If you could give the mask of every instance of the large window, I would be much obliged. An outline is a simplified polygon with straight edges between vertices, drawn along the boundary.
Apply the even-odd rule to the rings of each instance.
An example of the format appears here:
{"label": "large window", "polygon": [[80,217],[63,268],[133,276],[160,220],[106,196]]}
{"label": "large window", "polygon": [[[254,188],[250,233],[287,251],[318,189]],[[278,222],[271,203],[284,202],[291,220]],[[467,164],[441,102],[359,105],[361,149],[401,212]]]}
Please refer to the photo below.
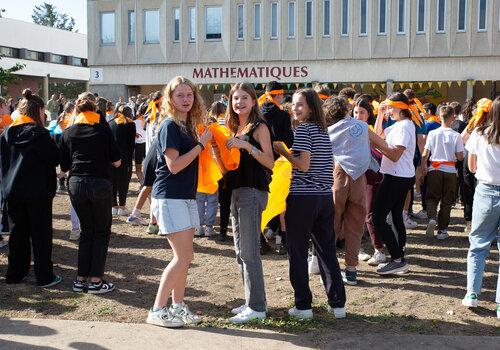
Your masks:
{"label": "large window", "polygon": [[19,56],[19,50],[20,49],[1,46],[0,47],[0,57],[11,57],[18,58]]}
{"label": "large window", "polygon": [[308,37],[312,37],[313,33],[313,3],[311,0],[307,0],[305,4],[305,36]]}
{"label": "large window", "polygon": [[294,38],[295,36],[295,21],[296,23],[295,7],[296,3],[294,1],[290,1],[288,4],[288,37],[290,38]]}
{"label": "large window", "polygon": [[217,39],[222,39],[222,7],[218,6],[208,6],[205,13],[206,15],[205,28],[206,26],[206,39],[210,40]]}
{"label": "large window", "polygon": [[173,35],[174,35],[173,39],[176,43],[177,42],[180,40],[180,8],[174,8],[173,11]]}
{"label": "large window", "polygon": [[133,11],[128,11],[128,40],[129,44],[131,44],[135,43],[136,35],[136,19],[135,12]]}
{"label": "large window", "polygon": [[379,35],[383,35],[387,34],[387,0],[379,0],[379,22],[378,33]]}
{"label": "large window", "polygon": [[458,0],[458,7],[457,26],[457,30],[460,31],[465,31],[466,29],[466,19],[467,9],[466,11],[467,5],[467,0]]}
{"label": "large window", "polygon": [[482,32],[487,30],[487,0],[478,0],[478,31]]}
{"label": "large window", "polygon": [[196,41],[197,21],[196,12],[196,8],[194,7],[190,7],[188,8],[189,22],[189,41],[192,42]]}
{"label": "large window", "polygon": [[[45,53],[31,50],[26,50],[25,52],[25,56],[24,58],[28,60],[44,61],[44,54]],[[52,57],[52,54],[51,55]]]}
{"label": "large window", "polygon": [[437,13],[436,32],[439,33],[445,33],[445,25],[446,5],[446,0],[437,0]]}
{"label": "large window", "polygon": [[324,0],[323,3],[323,35],[326,36],[330,36],[330,27],[331,5],[331,1],[329,0]]}
{"label": "large window", "polygon": [[256,3],[255,5],[254,3],[254,39],[260,39],[261,37],[261,5],[260,3]]}
{"label": "large window", "polygon": [[366,36],[367,34],[367,12],[368,10],[367,5],[367,1],[369,0],[360,0],[360,14],[359,19],[360,23],[359,28],[359,35],[362,36]]}
{"label": "large window", "polygon": [[160,32],[159,31],[159,11],[155,9],[153,10],[144,10],[144,43],[159,43]]}
{"label": "large window", "polygon": [[398,0],[398,16],[397,33],[400,34],[405,34],[406,30],[406,0]]}
{"label": "large window", "polygon": [[66,56],[56,54],[52,54],[51,52],[50,57],[50,62],[53,63],[62,64],[66,64]]}
{"label": "large window", "polygon": [[425,16],[426,4],[426,0],[417,0],[417,33],[425,33]]}
{"label": "large window", "polygon": [[115,45],[115,12],[100,12],[100,39],[101,45]]}
{"label": "large window", "polygon": [[278,4],[277,2],[273,2],[272,4],[271,2],[271,16],[270,20],[271,26],[271,31],[270,35],[271,39],[277,39],[278,37]]}
{"label": "large window", "polygon": [[341,35],[346,36],[349,34],[349,0],[342,0],[341,5],[342,5],[341,10]]}
{"label": "large window", "polygon": [[237,7],[237,39],[239,40],[243,40],[244,38],[244,5],[242,4],[238,4]]}

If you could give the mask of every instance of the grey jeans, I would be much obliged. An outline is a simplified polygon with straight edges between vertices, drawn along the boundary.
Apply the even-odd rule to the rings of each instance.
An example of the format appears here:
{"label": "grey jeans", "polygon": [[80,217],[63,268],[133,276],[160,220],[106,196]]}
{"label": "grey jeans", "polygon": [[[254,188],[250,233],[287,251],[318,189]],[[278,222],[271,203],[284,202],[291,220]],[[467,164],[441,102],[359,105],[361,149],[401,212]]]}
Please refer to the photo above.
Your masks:
{"label": "grey jeans", "polygon": [[267,204],[268,194],[269,193],[252,188],[245,187],[232,190],[232,195],[231,212],[234,218],[233,223],[234,241],[236,256],[242,275],[244,285],[246,305],[255,311],[262,312],[266,311],[266,302],[262,264],[260,253],[261,215]]}

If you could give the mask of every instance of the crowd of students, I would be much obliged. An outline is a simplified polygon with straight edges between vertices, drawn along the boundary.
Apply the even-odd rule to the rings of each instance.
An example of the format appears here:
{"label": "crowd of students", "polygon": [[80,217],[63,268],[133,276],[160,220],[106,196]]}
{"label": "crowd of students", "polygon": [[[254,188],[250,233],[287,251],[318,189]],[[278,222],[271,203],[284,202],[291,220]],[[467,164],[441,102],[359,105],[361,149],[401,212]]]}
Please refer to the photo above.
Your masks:
{"label": "crowd of students", "polygon": [[[226,98],[216,102],[207,110],[195,84],[181,76],[173,78],[162,91],[115,104],[86,91],[67,104],[46,128],[45,102],[26,88],[15,111],[0,97],[1,125],[0,156],[3,221],[10,226],[7,284],[21,283],[28,274],[33,250],[36,284],[48,288],[61,282],[52,265],[52,202],[57,190],[68,192],[71,203],[72,230],[69,239],[79,240],[77,270],[72,291],[99,294],[112,292],[116,285],[104,279],[113,216],[125,216],[127,224],[147,226],[147,233],[166,236],[174,256],[161,274],[157,295],[146,321],[151,324],[173,328],[201,322],[201,317],[191,312],[184,299],[188,270],[193,257],[193,238],[204,236],[227,240],[230,217],[235,253],[243,281],[245,304],[232,310],[231,323],[242,323],[266,317],[267,305],[261,256],[270,250],[269,240],[276,237],[275,252],[288,255],[290,281],[294,291],[294,304],[288,315],[305,320],[313,317],[309,274],[320,274],[328,300],[328,310],[337,318],[345,318],[346,291],[343,284],[357,285],[359,260],[366,260],[381,275],[409,273],[411,264],[406,258],[407,229],[418,225],[411,219],[427,220],[426,234],[441,241],[449,237],[450,212],[455,203],[462,202],[470,247],[467,258],[467,292],[461,304],[476,308],[486,261],[492,242],[500,236],[500,99],[467,100],[463,110],[459,103],[422,104],[412,90],[396,92],[379,102],[348,87],[335,94],[325,85],[298,90],[290,97],[279,82],[270,82],[260,98],[250,83],[234,84]],[[286,185],[286,211],[279,210],[269,224],[260,220],[274,195],[272,171],[277,159],[291,163],[290,186]],[[127,209],[127,196],[134,168],[141,187],[132,212]],[[366,231],[374,249],[370,256],[360,248]],[[148,221],[140,213],[148,198],[151,204]],[[337,249],[345,249],[345,265],[342,269],[337,258]],[[415,198],[421,198],[423,210],[415,214],[412,209]],[[497,316],[500,317],[500,279],[496,294]],[[220,211],[220,229],[217,234],[214,229],[218,207]],[[0,247],[6,242],[0,234]]]}

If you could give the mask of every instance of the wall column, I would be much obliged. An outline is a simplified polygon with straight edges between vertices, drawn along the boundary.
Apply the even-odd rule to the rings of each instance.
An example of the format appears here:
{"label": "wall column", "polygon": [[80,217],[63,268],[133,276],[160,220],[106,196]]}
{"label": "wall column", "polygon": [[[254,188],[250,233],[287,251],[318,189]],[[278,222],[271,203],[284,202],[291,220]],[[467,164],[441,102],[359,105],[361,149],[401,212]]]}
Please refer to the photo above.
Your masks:
{"label": "wall column", "polygon": [[49,74],[47,74],[47,75],[43,77],[43,98],[46,104],[49,100]]}
{"label": "wall column", "polygon": [[466,94],[466,98],[473,98],[474,84],[473,80],[472,79],[468,79],[470,80],[467,80]]}
{"label": "wall column", "polygon": [[387,80],[386,83],[386,93],[387,97],[391,95],[393,92],[394,81],[392,80]]}

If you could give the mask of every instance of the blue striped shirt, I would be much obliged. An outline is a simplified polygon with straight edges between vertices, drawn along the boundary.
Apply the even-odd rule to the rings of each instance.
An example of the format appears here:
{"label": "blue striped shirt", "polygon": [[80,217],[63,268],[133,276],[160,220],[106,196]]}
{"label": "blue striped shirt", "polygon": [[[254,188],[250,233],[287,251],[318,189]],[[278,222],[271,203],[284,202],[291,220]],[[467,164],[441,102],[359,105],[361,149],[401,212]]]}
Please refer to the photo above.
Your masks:
{"label": "blue striped shirt", "polygon": [[292,149],[294,156],[298,156],[299,152],[302,151],[311,153],[309,170],[306,172],[301,171],[293,167],[292,173],[292,177],[290,189],[290,193],[302,195],[332,194],[333,178],[333,160],[332,149],[329,137],[326,131],[321,131],[320,126],[316,124],[308,123],[302,123],[297,127],[294,138]]}

